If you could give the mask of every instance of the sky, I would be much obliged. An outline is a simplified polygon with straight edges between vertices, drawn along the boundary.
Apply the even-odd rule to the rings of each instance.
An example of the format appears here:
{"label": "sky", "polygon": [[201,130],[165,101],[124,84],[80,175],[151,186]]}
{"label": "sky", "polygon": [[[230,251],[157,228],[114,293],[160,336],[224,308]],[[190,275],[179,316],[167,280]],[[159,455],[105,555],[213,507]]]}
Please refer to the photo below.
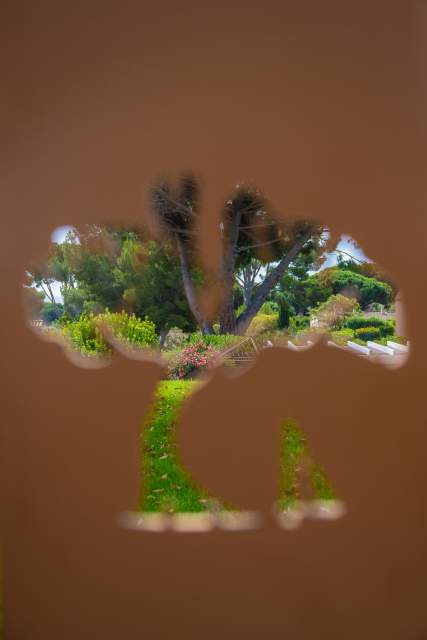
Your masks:
{"label": "sky", "polygon": [[[335,251],[326,254],[326,259],[320,270],[333,266],[337,263],[337,258],[339,254],[339,250],[351,255],[357,260],[362,261],[370,261],[370,260],[348,235],[342,235]],[[69,231],[73,230],[72,226],[66,225],[57,228],[51,233],[51,241],[59,244],[65,241],[66,235]],[[60,283],[52,283],[52,289],[57,302],[62,302],[62,297],[60,291]],[[343,257],[346,258],[345,254]]]}
{"label": "sky", "polygon": [[[371,262],[371,260],[364,254],[363,250],[356,245],[353,239],[349,235],[342,235],[338,244],[337,245],[336,250],[330,253],[326,254],[327,258],[321,268],[322,269],[333,266],[337,263],[337,259],[340,251],[344,251],[358,261]],[[349,257],[343,254],[343,258],[347,258]]]}

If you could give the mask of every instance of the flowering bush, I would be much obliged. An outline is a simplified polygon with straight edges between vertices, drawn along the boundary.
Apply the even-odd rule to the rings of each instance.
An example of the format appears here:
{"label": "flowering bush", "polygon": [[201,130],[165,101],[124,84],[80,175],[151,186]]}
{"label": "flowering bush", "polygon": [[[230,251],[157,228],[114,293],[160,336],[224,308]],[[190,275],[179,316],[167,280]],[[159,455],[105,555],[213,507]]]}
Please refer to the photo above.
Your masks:
{"label": "flowering bush", "polygon": [[82,354],[88,356],[100,356],[109,354],[110,351],[96,322],[94,317],[82,315],[79,319],[64,324],[60,332],[74,350],[78,351]]}
{"label": "flowering bush", "polygon": [[214,349],[202,340],[189,345],[179,352],[169,367],[169,379],[183,379],[195,372],[208,368],[213,365],[216,360],[217,355]]}
{"label": "flowering bush", "polygon": [[65,323],[62,328],[58,330],[70,344],[72,348],[87,356],[98,356],[107,355],[111,353],[101,329],[103,323],[109,328],[115,336],[127,344],[142,347],[149,347],[158,344],[158,338],[155,331],[155,325],[147,317],[143,320],[133,315],[129,315],[125,312],[117,313],[106,312],[97,316],[91,315],[83,315],[77,320]]}
{"label": "flowering bush", "polygon": [[97,320],[106,324],[106,326],[110,327],[115,336],[121,339],[130,345],[134,345],[142,347],[149,347],[156,346],[158,342],[154,323],[146,317],[143,319],[136,317],[134,314],[130,315],[123,311],[120,313],[115,313],[107,312],[101,315],[97,316]]}

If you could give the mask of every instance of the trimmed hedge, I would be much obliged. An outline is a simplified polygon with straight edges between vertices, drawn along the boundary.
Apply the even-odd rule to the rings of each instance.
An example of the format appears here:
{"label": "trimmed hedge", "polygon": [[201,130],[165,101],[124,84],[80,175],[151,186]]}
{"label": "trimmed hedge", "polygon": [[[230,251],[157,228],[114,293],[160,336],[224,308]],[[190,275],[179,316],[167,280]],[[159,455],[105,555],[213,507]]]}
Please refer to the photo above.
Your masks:
{"label": "trimmed hedge", "polygon": [[355,337],[360,340],[366,341],[371,340],[378,340],[381,336],[380,329],[376,327],[362,327],[354,330]]}
{"label": "trimmed hedge", "polygon": [[356,331],[363,328],[376,328],[379,332],[379,337],[385,337],[394,335],[395,328],[392,321],[388,321],[378,317],[352,316],[345,321],[344,326],[353,330]]}

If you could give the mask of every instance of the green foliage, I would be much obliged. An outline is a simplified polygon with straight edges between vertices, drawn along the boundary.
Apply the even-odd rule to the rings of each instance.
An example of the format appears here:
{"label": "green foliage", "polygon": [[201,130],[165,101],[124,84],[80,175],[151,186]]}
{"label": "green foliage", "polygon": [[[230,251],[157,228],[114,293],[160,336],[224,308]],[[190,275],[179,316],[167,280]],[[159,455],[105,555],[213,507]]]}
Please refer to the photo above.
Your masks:
{"label": "green foliage", "polygon": [[289,326],[292,308],[287,298],[283,293],[279,292],[276,296],[276,301],[279,308],[278,321],[278,329],[287,329]]}
{"label": "green foliage", "polygon": [[293,420],[287,420],[281,426],[280,465],[281,472],[280,479],[280,505],[282,509],[286,510],[292,507],[295,502],[300,497],[300,471],[302,466],[306,467],[314,498],[321,500],[330,500],[335,499],[336,495],[323,469],[312,460],[306,439],[300,427]]}
{"label": "green foliage", "polygon": [[46,325],[50,325],[55,322],[59,320],[63,314],[64,310],[63,305],[58,303],[45,302],[41,308],[39,314],[41,319]]}
{"label": "green foliage", "polygon": [[378,303],[388,306],[393,301],[394,293],[390,284],[383,282],[372,277],[368,277],[352,270],[348,270],[340,268],[333,267],[323,271],[318,275],[318,279],[326,286],[332,287],[333,293],[336,294],[347,292],[351,292],[358,300],[361,307],[364,308],[373,303]]}
{"label": "green foliage", "polygon": [[375,327],[362,327],[354,330],[354,334],[357,339],[365,342],[369,340],[373,341],[379,339],[381,336],[379,328]]}
{"label": "green foliage", "polygon": [[123,311],[120,313],[113,313],[107,312],[97,317],[97,321],[103,323],[113,331],[114,335],[129,344],[141,347],[153,347],[158,345],[158,335],[157,337],[154,323],[147,317],[143,320],[135,316],[134,314],[130,315]]}
{"label": "green foliage", "polygon": [[[128,307],[134,311],[137,316],[142,317],[147,314],[155,324],[158,332],[177,327],[186,332],[194,330],[197,326],[188,304],[184,291],[179,261],[168,245],[160,245],[154,241],[143,242],[131,234],[123,243],[114,273],[117,281],[123,289],[123,298]],[[199,276],[193,268],[193,280],[197,280]]]}
{"label": "green foliage", "polygon": [[[394,335],[395,329],[395,322],[376,317],[352,316],[345,321],[345,326],[354,330],[356,338],[363,340],[383,339]],[[367,328],[376,329],[375,334],[376,338],[364,337],[369,334],[365,331],[360,332],[360,330]]]}
{"label": "green foliage", "polygon": [[236,318],[243,314],[246,309],[246,305],[245,304],[241,304],[236,308],[235,313]]}
{"label": "green foliage", "polygon": [[372,327],[383,328],[389,326],[393,327],[393,325],[388,321],[378,317],[368,317],[362,316],[354,315],[346,319],[345,326],[352,329],[357,329],[365,327]]}
{"label": "green foliage", "polygon": [[348,340],[353,340],[354,336],[354,331],[349,328],[343,328],[337,331],[333,331],[329,334],[332,341],[341,346],[345,346]]}
{"label": "green foliage", "polygon": [[142,320],[124,312],[118,313],[106,312],[98,316],[92,315],[82,315],[79,319],[67,322],[63,325],[62,334],[74,349],[87,356],[98,356],[107,355],[111,352],[102,332],[102,325],[106,326],[118,338],[129,345],[141,347],[155,347],[158,343],[158,338],[156,334],[154,324],[147,318]]}
{"label": "green foliage", "polygon": [[[289,305],[291,315],[304,315],[320,303],[325,301],[333,294],[332,287],[326,285],[320,281],[316,275],[299,278],[290,272],[283,275],[279,283],[277,291],[272,296],[280,306],[280,297],[284,296]],[[296,272],[301,274],[301,271]]]}
{"label": "green foliage", "polygon": [[278,313],[266,314],[258,313],[252,320],[248,328],[247,333],[250,334],[260,334],[273,331],[278,328]]}
{"label": "green foliage", "polygon": [[[79,299],[91,304],[90,311],[99,312],[106,308],[115,309],[120,306],[122,295],[122,289],[115,276],[114,269],[115,263],[119,249],[119,242],[107,228],[88,225],[82,233],[76,233],[68,238],[68,242],[61,245],[62,259],[62,268],[71,275],[73,286],[69,285],[70,276],[63,288],[64,303],[68,303],[69,298],[76,307]],[[72,296],[72,288],[80,289],[80,297]],[[88,308],[83,306],[80,312],[89,312]]]}
{"label": "green foliage", "polygon": [[100,301],[94,298],[87,288],[73,288],[62,289],[62,293],[64,302],[64,309],[68,316],[73,319],[78,319],[82,314],[85,315],[101,313],[104,309]]}
{"label": "green foliage", "polygon": [[233,334],[211,334],[203,335],[199,332],[195,332],[189,336],[189,343],[196,343],[202,341],[208,346],[212,347],[216,350],[222,350],[240,341],[242,338]]}
{"label": "green foliage", "polygon": [[[160,244],[148,239],[139,231],[87,225],[82,231],[69,233],[65,242],[59,245],[53,245],[48,262],[43,268],[34,268],[29,272],[30,282],[43,285],[47,296],[51,296],[50,284],[55,280],[60,281],[65,310],[70,318],[76,319],[83,315],[100,314],[107,308],[114,311],[124,309],[141,318],[150,317],[159,333],[176,326],[186,331],[192,331],[196,326],[184,292],[179,262],[167,243]],[[193,275],[196,282],[198,276],[194,269]]]}
{"label": "green foliage", "polygon": [[273,315],[277,313],[279,309],[279,308],[278,304],[274,301],[267,301],[265,302],[264,302],[259,311],[259,313],[267,315]]}
{"label": "green foliage", "polygon": [[336,268],[349,271],[352,271],[368,278],[372,278],[389,285],[393,291],[393,298],[397,292],[397,288],[395,284],[384,272],[379,266],[372,262],[357,262],[351,259],[345,259],[342,255],[338,255]]}
{"label": "green foliage", "polygon": [[69,342],[73,349],[79,351],[82,355],[91,356],[98,356],[110,354],[110,350],[107,345],[98,324],[95,319],[95,316],[88,316],[82,315],[79,319],[67,323],[63,328],[63,335]]}
{"label": "green foliage", "polygon": [[300,315],[295,315],[290,318],[289,325],[289,331],[291,335],[294,335],[301,331],[307,329],[310,325],[310,319],[308,316]]}

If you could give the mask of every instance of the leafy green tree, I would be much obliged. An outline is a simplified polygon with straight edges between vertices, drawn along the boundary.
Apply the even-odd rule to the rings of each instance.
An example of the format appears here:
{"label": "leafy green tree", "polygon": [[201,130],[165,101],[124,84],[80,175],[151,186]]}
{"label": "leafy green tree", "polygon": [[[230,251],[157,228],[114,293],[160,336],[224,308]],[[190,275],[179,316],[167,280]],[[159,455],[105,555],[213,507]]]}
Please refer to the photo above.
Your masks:
{"label": "leafy green tree", "polygon": [[292,312],[292,308],[285,294],[279,292],[276,297],[276,301],[279,307],[278,324],[278,329],[287,329],[289,326],[290,319]]}
{"label": "leafy green tree", "polygon": [[[238,186],[233,195],[224,205],[222,225],[223,254],[216,278],[224,294],[224,301],[219,314],[220,333],[243,334],[284,273],[301,253],[312,256],[319,255],[325,234],[325,228],[309,220],[301,220],[284,222],[275,218],[265,197],[257,189]],[[195,262],[195,226],[199,210],[199,185],[192,176],[184,176],[176,187],[167,181],[154,185],[152,192],[152,209],[157,220],[179,258],[184,289],[191,310],[203,334],[212,333],[212,325],[202,312],[198,301],[196,284],[191,276],[191,268]],[[236,275],[253,263],[254,258],[266,266],[244,309],[237,316],[234,301],[234,288]]]}
{"label": "leafy green tree", "polygon": [[357,261],[352,258],[345,259],[340,253],[337,258],[337,263],[336,267],[343,270],[352,271],[368,278],[373,278],[390,286],[393,292],[393,297],[396,296],[398,289],[394,281],[374,262],[362,261]]}
{"label": "leafy green tree", "polygon": [[357,297],[360,305],[363,309],[371,303],[379,303],[383,305],[389,306],[394,298],[394,293],[392,288],[388,283],[380,281],[375,278],[365,276],[353,270],[349,270],[340,267],[334,268],[326,269],[318,275],[318,279],[323,284],[332,288],[334,294],[350,292]]}
{"label": "leafy green tree", "polygon": [[[61,292],[64,297],[65,306],[75,307],[79,306],[78,300],[86,302],[86,308],[80,304],[82,310],[87,311],[91,310],[99,313],[107,309],[117,309],[121,307],[122,294],[123,292],[115,277],[114,269],[120,250],[120,241],[106,228],[88,224],[83,231],[69,233],[57,256],[59,263],[56,267],[56,273],[63,274]],[[72,289],[79,289],[79,294],[75,293]]]}
{"label": "leafy green tree", "polygon": [[56,321],[60,319],[63,314],[64,310],[63,305],[58,303],[54,305],[50,302],[45,302],[41,308],[39,314],[41,319],[45,324],[49,325]]}
{"label": "leafy green tree", "polygon": [[140,317],[147,316],[153,321],[160,336],[161,347],[168,332],[173,326],[187,332],[194,331],[197,326],[193,315],[190,310],[183,286],[179,262],[176,256],[155,241],[142,242],[133,235],[129,235],[124,241],[114,272],[116,280],[123,290],[123,299],[132,310]]}
{"label": "leafy green tree", "polygon": [[[332,287],[319,281],[316,276],[309,276],[302,280],[289,273],[282,277],[277,288],[278,293],[284,295],[290,305],[292,314],[305,315],[320,303],[326,301],[333,293]],[[278,295],[274,293],[273,296]]]}

